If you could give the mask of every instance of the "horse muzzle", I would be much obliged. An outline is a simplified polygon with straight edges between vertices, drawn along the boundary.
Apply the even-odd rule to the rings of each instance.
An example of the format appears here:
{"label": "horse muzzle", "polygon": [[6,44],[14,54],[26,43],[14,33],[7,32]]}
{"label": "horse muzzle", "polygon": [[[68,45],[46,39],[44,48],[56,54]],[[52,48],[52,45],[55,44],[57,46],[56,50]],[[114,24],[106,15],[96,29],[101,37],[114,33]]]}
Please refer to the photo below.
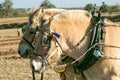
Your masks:
{"label": "horse muzzle", "polygon": [[22,45],[19,45],[18,48],[18,52],[20,56],[24,58],[28,58],[30,53],[30,49],[26,46]]}

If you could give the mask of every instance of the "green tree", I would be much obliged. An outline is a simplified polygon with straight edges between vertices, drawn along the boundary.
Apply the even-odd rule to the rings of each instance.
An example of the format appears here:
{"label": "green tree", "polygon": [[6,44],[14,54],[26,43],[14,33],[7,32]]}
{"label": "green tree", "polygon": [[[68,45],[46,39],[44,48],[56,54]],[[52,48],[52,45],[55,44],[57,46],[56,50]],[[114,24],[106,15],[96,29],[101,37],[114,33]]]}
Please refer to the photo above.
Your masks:
{"label": "green tree", "polygon": [[55,4],[54,6],[49,0],[45,0],[41,3],[40,7],[47,8],[55,8]]}
{"label": "green tree", "polygon": [[0,16],[1,18],[3,11],[3,7],[1,3],[0,5]]}
{"label": "green tree", "polygon": [[111,8],[107,5],[105,4],[103,7],[103,12],[110,12],[111,10]]}
{"label": "green tree", "polygon": [[120,11],[120,5],[118,4],[114,5],[116,6],[112,6],[112,11]]}
{"label": "green tree", "polygon": [[1,3],[0,6],[0,13],[3,9],[3,7]]}
{"label": "green tree", "polygon": [[5,2],[3,4],[4,9],[5,13],[5,16],[9,16],[12,11],[13,7],[12,9],[13,2],[12,4],[12,0],[5,0]]}
{"label": "green tree", "polygon": [[89,11],[90,13],[92,11],[94,7],[93,4],[88,4],[85,6],[85,10]]}
{"label": "green tree", "polygon": [[15,9],[11,12],[13,12],[12,15],[16,17],[25,16],[27,16],[26,11],[25,9]]}
{"label": "green tree", "polygon": [[0,4],[0,17],[4,17],[5,13],[4,9],[3,4]]}

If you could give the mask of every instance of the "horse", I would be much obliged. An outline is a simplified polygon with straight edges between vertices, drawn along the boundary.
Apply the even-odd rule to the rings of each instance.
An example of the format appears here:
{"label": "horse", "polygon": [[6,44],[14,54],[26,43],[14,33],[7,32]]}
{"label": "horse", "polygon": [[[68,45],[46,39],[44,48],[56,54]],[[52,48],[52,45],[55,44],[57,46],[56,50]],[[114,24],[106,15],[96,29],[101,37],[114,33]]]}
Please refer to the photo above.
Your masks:
{"label": "horse", "polygon": [[[64,10],[65,9],[55,9],[57,8],[45,9],[44,10],[41,8],[33,8],[31,9],[30,9],[28,13],[28,17],[29,17],[27,26],[22,28],[23,35],[21,40],[18,46],[18,52],[20,56],[24,58],[28,58],[29,56],[29,59],[34,48],[35,34],[36,36],[37,29],[41,22],[44,21],[49,18],[55,14],[56,14]],[[33,68],[32,70],[33,80],[35,80]],[[44,20],[43,18],[44,15]],[[32,64],[31,67],[32,69]]]}
{"label": "horse", "polygon": [[[74,80],[71,76],[72,74],[72,72],[70,73],[71,75],[65,74],[68,73],[75,68],[78,68],[82,77],[81,76],[81,80],[120,80],[120,70],[119,72],[120,62],[120,38],[116,35],[120,35],[120,27],[118,27],[111,22],[106,22],[105,20],[104,24],[99,21],[98,19],[97,24],[93,25],[91,24],[93,24],[91,15],[86,11],[82,10],[67,10],[55,15],[47,20],[47,21],[43,23],[45,25],[40,26],[38,29],[38,33],[36,36],[36,40],[35,47],[33,53],[34,56],[36,56],[35,60],[39,58],[42,59],[40,63],[44,65],[37,68],[39,71],[43,67],[46,62],[46,59],[53,51],[54,50],[58,49],[57,50],[59,54],[60,55],[64,54],[74,59],[75,61],[68,63],[63,64],[65,65],[61,65],[64,67],[61,73],[64,73],[63,77],[64,76],[62,80],[66,80],[67,76],[68,77],[70,78],[67,80]],[[86,61],[88,62],[92,62],[91,59],[96,61],[92,63],[91,67],[83,68],[89,65],[85,63],[86,64],[82,67],[81,67],[84,63],[82,63]],[[72,68],[67,69],[70,65]],[[33,60],[33,66],[34,64],[34,58]],[[66,70],[64,70],[65,66],[66,68]],[[100,27],[98,26],[102,26],[102,28]],[[87,58],[89,58],[89,60],[88,61]],[[88,57],[90,56],[92,56],[93,57]],[[61,70],[60,66],[59,69]],[[75,64],[76,62],[76,66]]]}

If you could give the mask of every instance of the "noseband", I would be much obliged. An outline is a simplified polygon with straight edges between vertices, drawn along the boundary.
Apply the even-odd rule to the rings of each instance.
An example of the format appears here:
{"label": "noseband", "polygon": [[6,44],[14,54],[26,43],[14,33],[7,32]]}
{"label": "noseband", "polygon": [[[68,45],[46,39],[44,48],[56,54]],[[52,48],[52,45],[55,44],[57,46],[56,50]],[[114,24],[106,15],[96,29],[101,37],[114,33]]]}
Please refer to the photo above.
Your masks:
{"label": "noseband", "polygon": [[[34,45],[33,47],[32,43],[34,40],[30,41],[32,42],[29,41],[24,37],[22,37],[22,40],[26,42],[32,49],[34,49]],[[36,26],[36,30],[33,32],[34,31],[30,32],[29,30],[29,33],[33,34],[33,39],[35,37],[36,33],[38,30],[38,26]],[[24,30],[24,32],[25,32],[25,31]]]}
{"label": "noseband", "polygon": [[33,50],[34,48],[34,46],[32,44],[33,41],[31,42],[26,39],[23,37],[22,36],[22,40],[26,42],[30,47],[32,47]]}

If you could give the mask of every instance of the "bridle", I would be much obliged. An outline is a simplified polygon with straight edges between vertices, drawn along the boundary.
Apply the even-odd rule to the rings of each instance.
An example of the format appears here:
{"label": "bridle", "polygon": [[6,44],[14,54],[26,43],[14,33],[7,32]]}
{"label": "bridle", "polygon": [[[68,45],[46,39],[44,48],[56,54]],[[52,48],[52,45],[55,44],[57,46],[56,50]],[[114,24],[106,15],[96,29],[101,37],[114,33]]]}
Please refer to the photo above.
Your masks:
{"label": "bridle", "polygon": [[[41,24],[37,26],[36,27],[36,31],[32,33],[31,34],[33,38],[33,40],[31,41],[28,40],[24,37],[22,37],[22,40],[28,44],[33,50],[34,48],[34,47],[32,43],[33,43],[36,33],[40,31],[44,32],[44,30],[46,31],[50,31],[46,29],[43,30],[39,30],[42,29],[41,27],[45,24],[43,24],[44,20],[42,21],[41,19]],[[52,55],[56,52],[51,53],[53,54],[51,55],[47,58],[45,57],[41,57],[41,55],[34,52],[33,51],[30,55],[29,53],[30,60],[31,62],[31,58],[33,54],[34,55],[38,57],[42,62],[42,67],[45,67],[45,64],[49,65],[48,59],[52,57]],[[35,74],[33,70],[33,68],[32,71],[33,80],[35,80]],[[43,72],[41,72],[41,76],[40,80],[43,80]],[[30,62],[31,66],[31,67],[32,69],[33,67],[33,66]],[[48,22],[48,24],[49,24],[49,23]],[[29,30],[29,32],[30,32],[30,31]]]}
{"label": "bridle", "polygon": [[[35,36],[38,30],[38,26],[36,26],[36,31],[33,32],[30,32],[30,31],[29,32],[32,35],[32,41],[27,40],[25,37],[22,37],[22,40],[27,43],[31,48],[34,49],[33,43],[32,45],[33,41],[35,41]],[[33,80],[35,80],[35,73],[33,69],[33,66],[31,62],[31,58],[33,53],[29,54],[29,58],[30,58],[30,66],[31,66],[31,70],[32,70],[32,77],[33,77]],[[43,72],[41,72],[41,77],[40,80],[43,80]],[[41,57],[38,56],[38,55],[35,55],[38,56],[39,59],[41,60],[46,60],[41,58]],[[42,63],[42,65],[44,67],[44,63]],[[22,31],[23,31],[23,30]],[[25,31],[25,30],[24,30]],[[24,32],[23,32],[24,33]]]}
{"label": "bridle", "polygon": [[[38,30],[39,25],[37,25],[36,27],[35,25],[36,31],[32,32],[28,31],[31,33],[32,36],[33,34],[32,38],[33,36],[33,40],[31,41],[28,40],[24,37],[22,37],[22,40],[28,44],[33,50],[34,48],[34,46],[32,44],[34,40],[36,33]],[[38,12],[39,9],[37,10],[32,14],[31,15],[29,18],[29,23],[32,24],[34,22],[30,19],[34,17],[32,16],[37,12]],[[22,29],[23,34],[26,30],[27,29],[22,28]],[[41,21],[43,19],[42,17]],[[43,9],[42,8],[42,10],[43,10]],[[29,26],[30,26],[30,25],[29,24]]]}
{"label": "bridle", "polygon": [[[34,47],[32,43],[33,43],[35,36],[38,30],[38,26],[36,26],[35,29],[35,31],[30,31],[29,29],[29,34],[32,35],[32,41],[30,41],[24,37],[22,37],[22,40],[28,44],[33,50],[34,48]],[[22,27],[22,31],[25,31],[23,33],[27,30],[23,28]],[[30,23],[31,25],[32,23],[31,19],[30,21],[29,19]]]}

